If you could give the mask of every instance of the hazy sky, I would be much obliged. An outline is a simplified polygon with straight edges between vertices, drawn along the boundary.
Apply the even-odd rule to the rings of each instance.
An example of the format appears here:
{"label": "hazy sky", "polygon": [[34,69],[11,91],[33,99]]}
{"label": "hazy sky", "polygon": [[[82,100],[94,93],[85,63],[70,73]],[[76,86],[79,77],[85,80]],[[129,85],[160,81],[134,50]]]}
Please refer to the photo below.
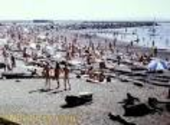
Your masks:
{"label": "hazy sky", "polygon": [[5,20],[12,19],[16,20],[21,19],[51,19],[68,20],[66,19],[75,20],[128,20],[133,19],[137,20],[144,19],[148,19],[153,20],[154,18],[159,19],[169,19],[170,21],[170,0],[0,0],[0,20]]}

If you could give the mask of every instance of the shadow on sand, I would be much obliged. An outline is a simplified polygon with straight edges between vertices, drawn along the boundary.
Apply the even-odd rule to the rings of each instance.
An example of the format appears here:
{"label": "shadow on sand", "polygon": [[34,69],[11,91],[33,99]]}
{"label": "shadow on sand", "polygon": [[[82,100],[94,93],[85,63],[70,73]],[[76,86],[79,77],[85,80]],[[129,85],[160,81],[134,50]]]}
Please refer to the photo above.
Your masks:
{"label": "shadow on sand", "polygon": [[91,105],[93,103],[91,102],[87,102],[85,103],[81,103],[72,105],[70,104],[66,104],[59,106],[64,109],[69,108],[73,108],[84,105]]}
{"label": "shadow on sand", "polygon": [[29,94],[35,93],[36,92],[43,93],[52,91],[54,89],[39,89],[35,90],[29,91]]}
{"label": "shadow on sand", "polygon": [[49,93],[50,95],[54,94],[58,94],[65,91],[66,90],[60,90],[54,89],[56,90]]}
{"label": "shadow on sand", "polygon": [[30,91],[29,90],[29,94],[36,93],[36,92],[41,93],[48,93],[49,91],[50,96],[52,94],[56,94],[67,91],[71,91],[69,90],[65,90],[51,89],[39,89]]}

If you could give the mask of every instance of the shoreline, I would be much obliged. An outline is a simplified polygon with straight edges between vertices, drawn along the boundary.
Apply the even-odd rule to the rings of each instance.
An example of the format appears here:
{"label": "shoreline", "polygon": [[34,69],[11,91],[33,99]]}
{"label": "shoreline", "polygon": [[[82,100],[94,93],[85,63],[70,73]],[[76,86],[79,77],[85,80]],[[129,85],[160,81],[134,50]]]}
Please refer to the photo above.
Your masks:
{"label": "shoreline", "polygon": [[[133,45],[133,47],[129,47],[129,50],[134,50],[135,52],[146,53],[151,53],[152,49],[151,51],[152,48],[148,47],[146,47],[138,45]],[[158,58],[164,59],[164,60],[168,58],[169,60],[170,58],[170,50],[166,49],[163,49],[157,48],[158,52],[157,57],[158,55]],[[127,47],[127,45],[130,45],[130,43],[128,42],[117,41],[116,44],[117,44],[116,47],[117,48],[123,53],[125,54],[126,53],[125,51]],[[109,42],[113,43],[113,39],[100,37],[101,36],[93,36],[92,35],[91,40],[94,40],[93,43],[97,43],[97,41],[103,41],[103,43],[106,39],[108,43]],[[76,33],[71,31],[71,33],[76,34],[82,35],[86,35],[86,32],[85,34],[77,32]],[[83,39],[85,39],[84,37]]]}

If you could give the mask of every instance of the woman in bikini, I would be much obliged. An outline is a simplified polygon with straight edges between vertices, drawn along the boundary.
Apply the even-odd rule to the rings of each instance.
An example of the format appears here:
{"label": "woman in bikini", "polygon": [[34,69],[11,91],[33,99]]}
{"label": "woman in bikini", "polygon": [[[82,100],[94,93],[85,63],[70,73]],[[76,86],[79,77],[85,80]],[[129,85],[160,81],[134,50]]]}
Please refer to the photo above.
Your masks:
{"label": "woman in bikini", "polygon": [[47,89],[50,89],[51,85],[50,78],[50,70],[49,63],[46,63],[45,67],[44,65],[43,73],[45,77],[45,87],[47,87]]}
{"label": "woman in bikini", "polygon": [[63,67],[64,77],[64,83],[65,89],[63,90],[67,90],[67,83],[69,87],[68,89],[71,90],[71,86],[69,80],[69,70],[67,65],[66,63],[64,69]]}
{"label": "woman in bikini", "polygon": [[55,73],[55,78],[57,82],[57,88],[56,88],[57,90],[60,86],[59,78],[60,76],[60,66],[58,62],[56,62]]}

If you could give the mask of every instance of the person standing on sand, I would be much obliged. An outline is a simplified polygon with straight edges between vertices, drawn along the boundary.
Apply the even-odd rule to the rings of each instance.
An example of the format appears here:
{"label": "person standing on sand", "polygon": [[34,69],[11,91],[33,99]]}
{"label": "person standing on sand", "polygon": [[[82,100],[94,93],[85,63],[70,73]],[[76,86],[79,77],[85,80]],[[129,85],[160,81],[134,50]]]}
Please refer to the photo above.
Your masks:
{"label": "person standing on sand", "polygon": [[15,66],[16,68],[16,63],[15,58],[12,54],[11,56],[11,60],[12,70]]}
{"label": "person standing on sand", "polygon": [[58,62],[56,62],[55,73],[55,78],[57,82],[57,88],[56,88],[57,90],[60,86],[59,78],[60,76],[60,66]]}
{"label": "person standing on sand", "polygon": [[117,55],[117,64],[120,65],[121,61],[121,56],[119,55]]}
{"label": "person standing on sand", "polygon": [[5,48],[3,48],[2,51],[2,55],[4,59],[4,65],[5,63],[4,70],[5,72],[7,69],[7,52]]}
{"label": "person standing on sand", "polygon": [[63,90],[67,90],[67,83],[69,86],[69,90],[71,90],[71,86],[69,80],[69,70],[67,65],[66,63],[64,69],[63,67],[64,77],[64,83],[65,89]]}
{"label": "person standing on sand", "polygon": [[28,57],[27,53],[27,49],[26,46],[23,50],[23,57],[26,62],[28,62]]}
{"label": "person standing on sand", "polygon": [[154,57],[158,57],[157,56],[158,51],[156,46],[155,45],[155,41],[152,41],[152,53]]}
{"label": "person standing on sand", "polygon": [[51,85],[50,78],[50,70],[49,63],[46,63],[43,70],[43,73],[45,77],[45,87],[47,87],[47,89],[50,89]]}

